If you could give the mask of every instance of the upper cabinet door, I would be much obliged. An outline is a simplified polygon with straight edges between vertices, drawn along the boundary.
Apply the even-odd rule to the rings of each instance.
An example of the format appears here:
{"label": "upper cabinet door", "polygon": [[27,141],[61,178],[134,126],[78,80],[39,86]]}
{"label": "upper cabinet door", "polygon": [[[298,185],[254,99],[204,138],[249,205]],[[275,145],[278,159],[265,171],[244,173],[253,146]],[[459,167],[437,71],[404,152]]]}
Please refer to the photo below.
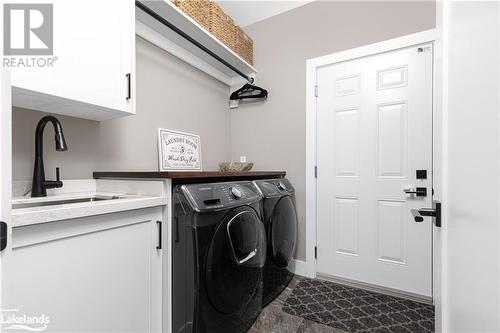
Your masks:
{"label": "upper cabinet door", "polygon": [[[52,15],[51,8],[36,8],[37,1],[30,1],[31,8],[11,8],[11,43],[26,49],[34,55],[12,55],[16,59],[25,59],[31,67],[17,65],[12,71],[13,101],[14,106],[96,120],[104,120],[135,113],[135,4],[133,0],[52,0]],[[24,18],[24,44],[16,39],[16,24]],[[53,37],[53,51],[45,55],[36,55],[37,50],[31,50],[35,47],[50,47],[50,37]],[[35,58],[35,64],[29,62],[30,58]],[[39,3],[48,3],[44,0]]]}

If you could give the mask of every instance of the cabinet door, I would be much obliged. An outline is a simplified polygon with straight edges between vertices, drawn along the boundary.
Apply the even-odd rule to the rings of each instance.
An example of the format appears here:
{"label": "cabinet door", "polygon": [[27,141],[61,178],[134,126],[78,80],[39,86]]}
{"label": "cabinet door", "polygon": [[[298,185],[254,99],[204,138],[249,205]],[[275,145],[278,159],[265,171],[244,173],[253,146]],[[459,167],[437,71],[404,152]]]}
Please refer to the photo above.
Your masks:
{"label": "cabinet door", "polygon": [[48,323],[28,325],[35,328],[46,325],[46,332],[161,332],[161,250],[157,248],[159,239],[157,221],[162,218],[161,208],[146,209],[23,227],[13,229],[13,249],[8,266],[9,270],[4,283],[4,308],[17,310],[17,315],[42,316],[48,317]]}
{"label": "cabinet door", "polygon": [[[0,69],[0,235],[2,238],[0,250],[0,287],[0,296],[5,289],[2,276],[6,273],[6,267],[4,263],[11,255],[11,241],[10,237],[11,233],[11,208],[12,168],[11,111],[11,97],[10,74],[8,71]],[[3,308],[2,298],[0,297],[0,308]],[[0,16],[3,10],[0,7]]]}
{"label": "cabinet door", "polygon": [[[13,69],[14,105],[44,111],[97,120],[103,120],[122,115],[134,113],[133,92],[135,48],[135,5],[133,0],[89,0],[85,1],[69,0],[53,0],[53,56],[40,56],[54,59],[53,66],[39,67],[17,67]],[[30,1],[32,2],[45,2],[45,0]]]}

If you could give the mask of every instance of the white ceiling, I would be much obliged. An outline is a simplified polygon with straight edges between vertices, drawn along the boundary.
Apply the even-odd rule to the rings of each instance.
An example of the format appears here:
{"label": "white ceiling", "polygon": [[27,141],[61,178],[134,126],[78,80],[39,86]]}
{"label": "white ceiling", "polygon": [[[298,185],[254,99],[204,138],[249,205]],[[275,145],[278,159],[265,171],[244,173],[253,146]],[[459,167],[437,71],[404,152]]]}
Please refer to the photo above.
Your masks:
{"label": "white ceiling", "polygon": [[243,27],[290,10],[306,4],[313,0],[301,1],[291,1],[287,0],[281,1],[257,0],[250,1],[246,0],[219,0],[218,2],[222,7],[226,14],[230,15],[238,25]]}

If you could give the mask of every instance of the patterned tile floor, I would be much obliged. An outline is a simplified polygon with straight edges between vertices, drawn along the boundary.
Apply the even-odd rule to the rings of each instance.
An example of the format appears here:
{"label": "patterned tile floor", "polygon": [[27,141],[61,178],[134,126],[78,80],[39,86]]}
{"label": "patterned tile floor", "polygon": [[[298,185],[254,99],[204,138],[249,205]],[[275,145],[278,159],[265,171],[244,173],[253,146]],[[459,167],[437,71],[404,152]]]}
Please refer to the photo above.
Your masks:
{"label": "patterned tile floor", "polygon": [[282,308],[288,298],[291,294],[295,286],[300,282],[301,278],[295,277],[288,286],[276,299],[263,309],[260,315],[252,327],[250,328],[249,333],[349,333],[342,330],[338,329],[311,321],[283,312]]}
{"label": "patterned tile floor", "polygon": [[[308,316],[301,313],[295,313],[291,307],[290,301],[297,297],[300,299],[302,290],[312,284],[316,288],[316,284],[324,284],[330,287],[329,282],[324,282],[317,280],[313,280],[297,277],[292,280],[287,288],[271,303],[267,307],[263,309],[259,317],[249,331],[251,333],[346,333],[360,331],[354,327],[350,327],[353,329],[344,330],[320,324],[317,319],[314,321],[306,319]],[[373,330],[366,330],[369,332],[432,332],[434,327],[421,327],[417,326],[401,327],[401,331],[397,329],[398,327],[390,325],[386,327],[379,327]],[[355,289],[334,284],[342,289],[363,293],[364,297],[369,297],[371,293],[360,289]],[[393,297],[377,294],[380,299],[393,299]],[[416,303],[400,299],[395,299],[403,304],[410,303]],[[422,305],[422,309],[432,308],[432,306]],[[420,321],[421,324],[431,320],[433,326],[433,318],[424,321]],[[434,314],[429,312],[428,316],[432,317]],[[298,287],[292,295],[292,293],[297,285]],[[296,316],[295,314],[302,315],[302,317]],[[366,317],[371,320],[370,316]]]}

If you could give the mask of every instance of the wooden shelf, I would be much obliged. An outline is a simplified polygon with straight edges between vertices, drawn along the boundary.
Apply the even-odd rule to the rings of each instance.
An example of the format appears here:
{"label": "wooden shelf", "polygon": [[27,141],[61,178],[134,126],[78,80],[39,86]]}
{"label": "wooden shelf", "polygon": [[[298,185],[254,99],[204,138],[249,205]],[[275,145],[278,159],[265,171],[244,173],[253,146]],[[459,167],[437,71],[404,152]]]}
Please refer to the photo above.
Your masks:
{"label": "wooden shelf", "polygon": [[251,180],[275,178],[283,178],[287,175],[285,171],[259,171],[237,172],[204,171],[156,171],[150,172],[146,171],[138,172],[94,172],[93,177],[97,179],[101,178],[128,179],[172,179],[173,184],[188,183],[218,182],[231,181]]}
{"label": "wooden shelf", "polygon": [[[162,24],[146,13],[136,7],[136,34],[168,52],[230,86],[246,81],[242,77],[167,27]],[[204,28],[174,5],[171,1],[167,0],[160,1],[156,0],[149,1],[139,1],[160,15],[197,41],[239,70],[247,75],[254,77],[257,72],[257,70],[238,55],[217,39]]]}

